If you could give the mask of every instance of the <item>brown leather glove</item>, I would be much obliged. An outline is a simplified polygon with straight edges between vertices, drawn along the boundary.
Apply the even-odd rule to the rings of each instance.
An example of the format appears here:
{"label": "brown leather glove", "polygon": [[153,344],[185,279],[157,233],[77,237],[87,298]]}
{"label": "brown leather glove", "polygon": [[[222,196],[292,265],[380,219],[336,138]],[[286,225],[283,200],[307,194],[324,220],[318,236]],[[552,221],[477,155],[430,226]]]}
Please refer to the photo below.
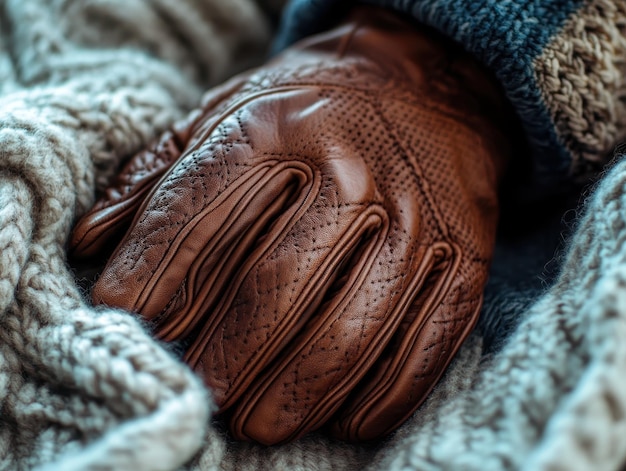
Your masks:
{"label": "brown leather glove", "polygon": [[154,323],[158,337],[169,341],[183,339],[190,344],[184,359],[206,380],[235,437],[272,444],[294,439],[329,422],[334,435],[351,440],[371,440],[392,431],[416,409],[435,384],[477,319],[494,241],[497,212],[496,187],[509,151],[503,123],[508,121],[508,109],[491,79],[464,53],[430,31],[405,23],[387,12],[362,8],[336,29],[301,42],[259,70],[237,78],[209,94],[201,109],[163,138],[153,150],[138,154],[121,173],[118,183],[76,227],[71,245],[74,255],[93,255],[113,232],[123,231],[130,217],[134,219],[93,289],[93,301],[137,312]]}

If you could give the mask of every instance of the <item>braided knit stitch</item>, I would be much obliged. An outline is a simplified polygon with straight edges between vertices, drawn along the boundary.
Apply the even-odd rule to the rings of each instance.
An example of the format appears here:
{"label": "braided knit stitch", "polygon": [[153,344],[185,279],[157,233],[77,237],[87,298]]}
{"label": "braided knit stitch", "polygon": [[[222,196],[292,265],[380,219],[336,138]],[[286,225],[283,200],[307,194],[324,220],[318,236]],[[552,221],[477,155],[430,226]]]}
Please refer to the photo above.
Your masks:
{"label": "braided knit stitch", "polygon": [[626,92],[626,2],[610,0],[589,0],[577,14],[570,17],[559,34],[554,36],[534,63],[538,82],[541,86],[543,98],[550,112],[560,138],[574,157],[572,172],[577,175],[587,175],[589,168],[604,160],[617,141],[626,137],[626,104],[623,99]]}

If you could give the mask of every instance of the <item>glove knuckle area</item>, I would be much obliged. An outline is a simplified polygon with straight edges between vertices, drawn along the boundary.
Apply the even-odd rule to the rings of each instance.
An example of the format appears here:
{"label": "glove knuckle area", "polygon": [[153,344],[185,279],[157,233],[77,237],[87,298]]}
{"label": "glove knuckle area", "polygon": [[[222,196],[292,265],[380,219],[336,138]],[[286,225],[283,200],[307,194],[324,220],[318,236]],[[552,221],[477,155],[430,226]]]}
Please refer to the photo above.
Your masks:
{"label": "glove knuckle area", "polygon": [[[176,252],[173,247],[200,218],[210,218],[213,227],[223,227],[238,197],[251,201],[252,206],[260,206],[295,186],[284,182],[271,187],[272,175],[282,175],[279,179],[286,179],[285,174],[278,171],[277,162],[298,161],[299,140],[285,139],[275,130],[278,125],[288,129],[287,136],[306,136],[306,130],[319,124],[311,116],[308,108],[317,106],[318,95],[315,89],[297,88],[277,89],[233,104],[217,119],[210,120],[197,130],[184,154],[149,196],[126,237],[112,258],[96,288],[96,299],[100,302],[124,303],[121,307],[142,312],[147,318],[153,318],[174,293],[172,289],[181,286],[180,272],[172,280],[161,276],[161,269],[165,269]],[[115,290],[101,289],[115,279],[129,280],[127,288],[119,287]],[[353,195],[347,195],[345,199],[359,198],[362,191],[358,185],[345,184],[343,190],[352,190]],[[152,309],[139,299],[141,290],[150,294]],[[177,256],[176,266],[188,267],[191,259]],[[319,166],[321,159],[319,152],[307,163]],[[186,251],[196,255],[201,250],[197,243]],[[366,193],[371,190],[371,185],[363,185]],[[296,177],[303,181],[309,177]],[[359,180],[354,177],[345,181]],[[293,165],[290,171],[294,175]]]}

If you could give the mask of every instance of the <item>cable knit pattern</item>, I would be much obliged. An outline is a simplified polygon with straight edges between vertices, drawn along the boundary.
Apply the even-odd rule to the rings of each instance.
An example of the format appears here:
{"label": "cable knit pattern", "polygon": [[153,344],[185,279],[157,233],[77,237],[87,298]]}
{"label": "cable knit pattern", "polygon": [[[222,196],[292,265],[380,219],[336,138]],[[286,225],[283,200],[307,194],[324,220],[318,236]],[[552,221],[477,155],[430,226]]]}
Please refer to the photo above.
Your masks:
{"label": "cable knit pattern", "polygon": [[604,160],[618,140],[626,137],[626,15],[626,2],[609,0],[590,0],[579,12],[567,20],[561,32],[553,37],[533,64],[541,87],[543,98],[549,109],[560,138],[574,157],[572,172],[576,175],[587,175],[590,167]]}
{"label": "cable knit pattern", "polygon": [[[497,322],[481,322],[486,335],[477,332],[466,342],[442,381],[416,415],[386,441],[366,446],[346,445],[316,434],[283,446],[270,448],[232,441],[210,423],[211,396],[185,366],[146,333],[143,325],[126,313],[88,307],[66,263],[65,243],[72,221],[92,204],[95,189],[104,186],[122,159],[136,151],[199,101],[201,89],[259,58],[269,35],[263,14],[276,14],[279,2],[269,0],[258,5],[250,0],[51,0],[0,0],[0,367],[0,470],[324,470],[329,469],[410,470],[589,470],[615,470],[626,465],[626,387],[626,159],[617,161],[589,198],[554,285],[533,303],[527,292],[516,313],[520,320],[507,340]],[[486,298],[486,315],[497,316],[506,297]],[[499,349],[485,356],[483,343],[497,330]]]}

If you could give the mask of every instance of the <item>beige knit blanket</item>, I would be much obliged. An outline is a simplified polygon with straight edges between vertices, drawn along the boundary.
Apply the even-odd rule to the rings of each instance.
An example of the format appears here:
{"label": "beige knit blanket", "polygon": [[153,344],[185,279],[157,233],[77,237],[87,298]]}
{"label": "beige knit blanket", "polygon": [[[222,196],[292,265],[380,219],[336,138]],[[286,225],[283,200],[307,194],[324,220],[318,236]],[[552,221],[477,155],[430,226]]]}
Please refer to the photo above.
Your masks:
{"label": "beige knit blanket", "polygon": [[91,470],[274,470],[378,469],[382,470],[619,469],[626,461],[626,161],[618,161],[591,196],[563,262],[562,274],[544,296],[523,314],[523,320],[502,350],[490,358],[482,357],[479,335],[470,338],[424,407],[388,441],[367,447],[350,446],[313,435],[286,446],[269,448],[232,442],[211,423],[212,402],[200,381],[128,313],[90,308],[67,264],[64,247],[73,221],[92,204],[96,188],[103,188],[121,159],[132,154],[197,103],[203,89],[260,60],[271,35],[267,14],[277,12],[281,1],[221,0],[0,0],[0,469]]}

